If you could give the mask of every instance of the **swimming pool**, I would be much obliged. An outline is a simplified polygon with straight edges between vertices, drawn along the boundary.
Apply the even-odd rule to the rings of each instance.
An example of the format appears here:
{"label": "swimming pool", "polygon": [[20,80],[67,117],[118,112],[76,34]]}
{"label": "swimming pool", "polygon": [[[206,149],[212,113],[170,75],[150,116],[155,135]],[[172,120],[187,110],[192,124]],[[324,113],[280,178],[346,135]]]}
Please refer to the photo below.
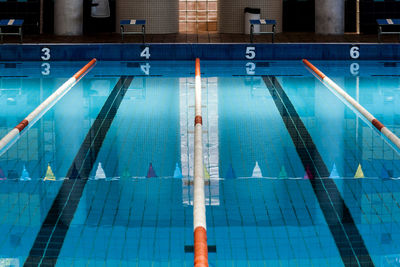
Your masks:
{"label": "swimming pool", "polygon": [[[400,261],[399,221],[400,215],[400,187],[397,179],[400,175],[399,152],[377,130],[333,94],[298,61],[202,61],[204,163],[206,182],[206,209],[210,266],[347,266],[360,265],[393,266]],[[0,158],[0,201],[1,219],[0,264],[19,266],[25,265],[90,266],[193,266],[193,202],[194,66],[193,61],[103,62],[99,63],[7,151]],[[396,134],[400,134],[400,112],[397,108],[400,100],[398,61],[314,61],[316,65]],[[0,133],[2,137],[82,66],[82,62],[52,62],[48,66],[41,62],[0,62]]]}

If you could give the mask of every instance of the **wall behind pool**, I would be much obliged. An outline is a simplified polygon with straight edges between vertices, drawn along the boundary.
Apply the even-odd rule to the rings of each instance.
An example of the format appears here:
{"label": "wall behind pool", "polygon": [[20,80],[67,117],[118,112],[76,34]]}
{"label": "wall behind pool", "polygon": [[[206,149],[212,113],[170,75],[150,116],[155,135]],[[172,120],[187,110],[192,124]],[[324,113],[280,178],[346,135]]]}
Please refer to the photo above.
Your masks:
{"label": "wall behind pool", "polygon": [[204,60],[299,60],[304,58],[314,60],[400,60],[400,44],[248,44],[244,43],[242,44],[21,44],[6,44],[0,45],[0,61],[75,61],[89,60],[96,57],[98,60],[121,61],[166,60],[191,60],[198,57]]}

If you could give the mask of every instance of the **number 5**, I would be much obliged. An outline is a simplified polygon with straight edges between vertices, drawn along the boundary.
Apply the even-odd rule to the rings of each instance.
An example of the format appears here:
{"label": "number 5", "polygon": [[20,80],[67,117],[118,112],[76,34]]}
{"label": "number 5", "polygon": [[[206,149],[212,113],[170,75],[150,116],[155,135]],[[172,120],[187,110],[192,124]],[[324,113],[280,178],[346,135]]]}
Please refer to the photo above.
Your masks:
{"label": "number 5", "polygon": [[256,65],[252,62],[248,62],[246,65],[246,71],[248,75],[254,75],[255,73]]}
{"label": "number 5", "polygon": [[244,56],[248,59],[254,59],[256,55],[255,51],[255,47],[246,47],[246,56]]}

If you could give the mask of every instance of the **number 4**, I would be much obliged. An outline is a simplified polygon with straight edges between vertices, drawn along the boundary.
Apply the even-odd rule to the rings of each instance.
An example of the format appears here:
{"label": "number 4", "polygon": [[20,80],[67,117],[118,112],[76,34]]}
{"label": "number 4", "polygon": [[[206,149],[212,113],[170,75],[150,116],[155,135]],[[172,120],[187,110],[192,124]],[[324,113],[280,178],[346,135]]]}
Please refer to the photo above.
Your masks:
{"label": "number 4", "polygon": [[142,57],[146,57],[144,58],[149,59],[151,55],[149,51],[149,47],[145,47],[141,53],[140,56]]}
{"label": "number 4", "polygon": [[149,63],[148,62],[145,64],[140,65],[140,67],[142,71],[145,75],[149,75],[150,73],[150,67],[151,67]]}

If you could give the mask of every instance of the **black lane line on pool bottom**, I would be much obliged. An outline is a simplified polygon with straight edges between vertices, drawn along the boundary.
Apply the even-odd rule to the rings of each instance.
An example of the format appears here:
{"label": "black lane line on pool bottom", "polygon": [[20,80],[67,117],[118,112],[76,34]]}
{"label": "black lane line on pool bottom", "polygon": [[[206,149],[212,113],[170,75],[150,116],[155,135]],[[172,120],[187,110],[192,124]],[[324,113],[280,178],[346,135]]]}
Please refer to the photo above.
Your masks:
{"label": "black lane line on pool bottom", "polygon": [[311,175],[310,183],[316,196],[329,228],[333,236],[343,262],[345,266],[374,266],[363,240],[355,224],[350,212],[343,199],[336,185],[332,179],[328,178],[330,174],[311,136],[302,121],[290,100],[284,91],[278,80],[273,76],[263,76],[263,79],[270,93],[290,135],[304,167]]}
{"label": "black lane line on pool bottom", "polygon": [[67,232],[78,205],[87,181],[103,142],[128,88],[132,81],[133,76],[122,76],[117,83],[110,94],[85,138],[67,174],[68,179],[64,180],[58,193],[44,221],[26,260],[23,266],[55,266]]}

